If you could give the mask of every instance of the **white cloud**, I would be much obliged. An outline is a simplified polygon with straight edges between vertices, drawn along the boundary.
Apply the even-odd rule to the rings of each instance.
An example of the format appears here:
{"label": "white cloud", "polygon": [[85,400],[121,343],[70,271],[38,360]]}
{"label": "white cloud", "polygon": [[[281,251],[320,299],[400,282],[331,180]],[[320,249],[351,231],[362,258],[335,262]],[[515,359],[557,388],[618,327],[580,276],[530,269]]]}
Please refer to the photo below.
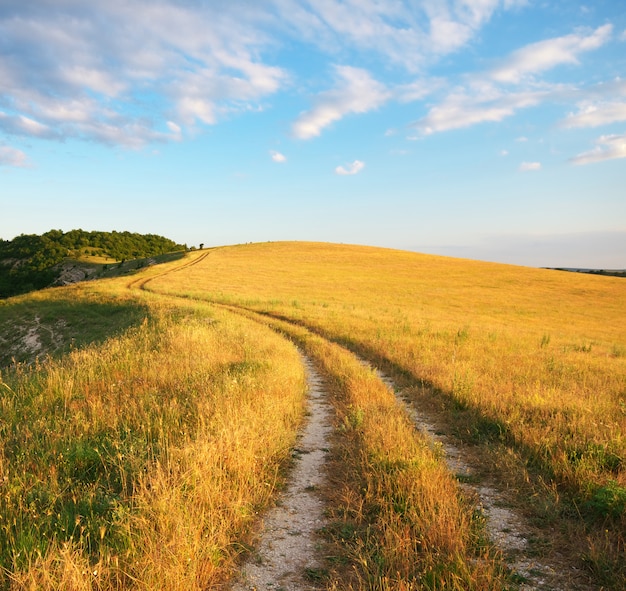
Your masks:
{"label": "white cloud", "polygon": [[579,109],[577,113],[570,113],[565,119],[560,122],[561,126],[567,128],[595,127],[616,122],[626,121],[626,102],[607,102],[597,103],[586,102],[579,104]]}
{"label": "white cloud", "polygon": [[[428,19],[428,28],[426,40],[430,47],[430,51],[436,54],[447,54],[457,51],[471,40],[482,25],[489,20],[501,3],[497,0],[460,0],[453,2],[425,2],[423,6]],[[419,21],[415,24],[419,27]]]}
{"label": "white cloud", "polygon": [[341,166],[337,166],[335,169],[335,173],[338,175],[354,175],[358,173],[365,167],[365,163],[358,160],[356,160],[351,163],[346,166],[347,167]]}
{"label": "white cloud", "polygon": [[0,146],[0,166],[23,167],[29,167],[28,159],[25,153],[20,150],[7,146]]}
{"label": "white cloud", "polygon": [[524,136],[520,136],[516,138],[515,141],[519,143],[523,143],[528,141],[528,138]]}
{"label": "white cloud", "polygon": [[479,123],[488,122],[499,122],[512,115],[519,109],[537,105],[543,97],[543,93],[535,92],[525,92],[505,94],[491,93],[486,97],[478,96],[471,96],[463,92],[451,94],[439,105],[432,107],[426,116],[414,124],[425,136],[438,132],[469,127]]}
{"label": "white cloud", "polygon": [[123,81],[115,77],[112,73],[98,69],[94,67],[87,67],[77,64],[73,64],[66,67],[61,66],[59,69],[59,78],[66,81],[70,85],[74,87],[84,87],[110,97],[114,97],[118,95],[125,89],[126,85]]}
{"label": "white cloud", "polygon": [[[409,72],[422,71],[424,65],[467,44],[496,11],[519,6],[521,0],[451,0],[411,2],[404,0],[284,0],[217,2],[196,2],[173,0],[137,0],[130,2],[95,0],[90,2],[33,0],[26,2],[9,1],[0,12],[0,38],[6,50],[0,61],[0,93],[4,115],[0,125],[6,133],[53,139],[79,138],[110,143],[119,137],[125,146],[155,141],[181,140],[184,128],[216,124],[234,112],[260,110],[260,103],[293,81],[285,70],[269,62],[266,53],[274,58],[291,39],[313,45],[327,55],[374,54],[386,65],[399,66]],[[338,67],[336,89],[318,95],[318,102],[293,125],[296,137],[314,137],[334,121],[352,113],[365,113],[383,104],[393,94],[363,70]],[[432,82],[398,85],[393,93],[399,102],[417,101],[433,91]],[[168,125],[169,133],[159,133],[163,121],[175,119],[178,130]],[[142,130],[136,139],[128,136],[131,129]]]}
{"label": "white cloud", "polygon": [[[427,62],[459,49],[470,41],[484,23],[488,21],[501,4],[501,0],[447,0],[412,2],[397,0],[345,0],[341,1],[323,0],[310,0],[305,3],[300,0],[272,0],[283,20],[283,25],[292,29],[291,34],[316,45],[326,52],[335,53],[342,48],[348,47],[362,51],[375,52],[386,60],[400,65],[410,71],[417,71]],[[510,8],[510,2],[505,0],[503,8]]]}
{"label": "white cloud", "polygon": [[523,172],[533,171],[540,170],[541,168],[541,163],[539,162],[522,162],[519,167],[519,170]]}
{"label": "white cloud", "polygon": [[626,158],[626,135],[602,135],[595,142],[596,146],[593,150],[580,154],[570,159],[570,162],[576,165],[581,165],[599,162],[612,159]]}
{"label": "white cloud", "polygon": [[10,115],[0,111],[0,129],[9,134],[20,135],[24,135],[38,137],[52,137],[53,133],[49,127],[38,122],[28,117],[21,115]]}
{"label": "white cloud", "polygon": [[[95,1],[84,4],[72,2],[54,3],[34,0],[27,3],[12,2],[10,8],[0,12],[0,38],[11,50],[0,61],[0,91],[5,112],[0,124],[6,132],[55,139],[74,137],[111,143],[121,140],[123,145],[137,146],[143,142],[179,140],[181,135],[180,125],[214,124],[227,113],[248,108],[276,91],[285,79],[285,71],[262,62],[261,51],[271,42],[262,30],[266,12],[252,3],[208,4],[175,2],[171,0],[137,0],[132,3]],[[168,128],[171,133],[159,133],[158,125],[176,113],[179,129]],[[129,136],[129,132],[134,129],[141,131],[136,139]]]}
{"label": "white cloud", "polygon": [[273,161],[278,163],[282,163],[286,162],[287,158],[282,153],[275,151],[270,151],[270,154]]}
{"label": "white cloud", "polygon": [[438,53],[446,54],[454,51],[466,44],[472,35],[472,30],[467,24],[443,18],[433,18],[430,23],[430,38],[432,42],[434,50]]}
{"label": "white cloud", "polygon": [[182,131],[181,127],[179,125],[172,121],[167,121],[166,124],[168,128],[172,133],[176,135],[180,135]]}
{"label": "white cloud", "polygon": [[[500,122],[522,109],[536,106],[548,100],[560,102],[590,97],[605,99],[601,106],[595,106],[597,113],[593,116],[570,116],[566,122],[565,127],[588,125],[592,121],[622,120],[622,103],[611,103],[606,97],[626,94],[626,83],[619,79],[585,89],[569,86],[539,82],[532,76],[563,63],[578,63],[577,56],[582,52],[598,48],[611,37],[612,25],[604,25],[585,35],[580,32],[527,45],[505,58],[499,67],[490,71],[476,73],[462,77],[463,84],[458,86],[440,102],[429,109],[427,115],[413,124],[423,135],[463,128],[486,122]],[[504,89],[513,82],[518,84],[519,91],[511,92]],[[526,141],[521,138],[516,141]]]}
{"label": "white cloud", "polygon": [[336,88],[318,95],[317,103],[312,110],[304,113],[293,123],[292,130],[294,136],[300,139],[309,139],[320,135],[324,128],[350,114],[361,114],[378,108],[388,100],[391,95],[384,85],[376,81],[365,70],[348,66],[337,66],[335,69],[338,80]]}
{"label": "white cloud", "polygon": [[599,27],[589,35],[574,34],[542,41],[528,45],[516,51],[507,58],[501,65],[490,72],[490,77],[498,82],[511,83],[519,83],[527,76],[545,71],[562,64],[578,64],[577,57],[580,53],[598,48],[609,40],[612,30],[612,25],[608,24]]}
{"label": "white cloud", "polygon": [[422,99],[443,87],[445,83],[443,79],[439,78],[434,78],[430,79],[423,79],[407,84],[403,84],[393,87],[393,94],[395,99],[402,103],[407,103],[417,101]]}
{"label": "white cloud", "polygon": [[500,155],[504,157],[509,155],[509,151],[505,149],[503,149],[500,151]]}

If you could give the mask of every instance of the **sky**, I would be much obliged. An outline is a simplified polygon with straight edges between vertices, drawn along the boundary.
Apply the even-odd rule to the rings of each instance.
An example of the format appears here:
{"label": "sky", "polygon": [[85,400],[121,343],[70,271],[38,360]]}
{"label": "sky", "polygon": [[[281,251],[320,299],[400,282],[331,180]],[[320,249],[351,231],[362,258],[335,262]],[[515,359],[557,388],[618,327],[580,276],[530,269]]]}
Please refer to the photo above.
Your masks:
{"label": "sky", "polygon": [[626,4],[625,0],[158,0],[0,0],[0,239],[9,240],[20,234],[40,234],[52,229],[112,230],[159,234],[192,247],[282,240],[307,240],[369,245],[537,267],[626,268]]}

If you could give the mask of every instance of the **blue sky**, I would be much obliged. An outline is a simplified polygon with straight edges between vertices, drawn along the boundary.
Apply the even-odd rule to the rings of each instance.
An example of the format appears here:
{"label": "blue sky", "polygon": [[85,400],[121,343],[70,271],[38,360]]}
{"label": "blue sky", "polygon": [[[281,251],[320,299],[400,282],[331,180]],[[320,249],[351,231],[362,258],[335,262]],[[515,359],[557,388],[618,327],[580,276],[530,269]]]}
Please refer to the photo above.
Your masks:
{"label": "blue sky", "polygon": [[120,230],[161,234],[189,245],[219,245],[272,240],[314,240],[364,244],[525,265],[626,268],[626,6],[623,1],[455,0],[45,0],[0,0],[0,238],[57,229]]}

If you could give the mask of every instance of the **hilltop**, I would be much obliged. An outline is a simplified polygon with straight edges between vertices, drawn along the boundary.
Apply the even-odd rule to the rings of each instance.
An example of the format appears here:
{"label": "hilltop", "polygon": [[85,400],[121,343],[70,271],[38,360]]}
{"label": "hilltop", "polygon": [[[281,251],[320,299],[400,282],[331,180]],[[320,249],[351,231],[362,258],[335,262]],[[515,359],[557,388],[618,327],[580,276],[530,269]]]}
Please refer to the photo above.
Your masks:
{"label": "hilltop", "polygon": [[135,261],[186,250],[186,245],[180,245],[169,239],[158,235],[121,232],[86,231],[79,229],[64,233],[60,230],[51,230],[41,235],[21,235],[9,241],[0,240],[0,299],[55,285],[63,285],[111,273],[111,266],[123,267],[128,261]]}

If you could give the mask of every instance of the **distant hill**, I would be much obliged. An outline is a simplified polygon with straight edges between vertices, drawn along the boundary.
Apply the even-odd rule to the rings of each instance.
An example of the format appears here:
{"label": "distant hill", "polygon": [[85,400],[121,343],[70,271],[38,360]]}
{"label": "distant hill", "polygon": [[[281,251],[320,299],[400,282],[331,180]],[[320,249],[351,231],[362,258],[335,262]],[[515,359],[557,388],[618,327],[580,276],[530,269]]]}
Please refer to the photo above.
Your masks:
{"label": "distant hill", "polygon": [[601,269],[579,268],[556,268],[552,267],[549,269],[561,271],[582,273],[605,276],[610,276],[626,278],[626,269]]}
{"label": "distant hill", "polygon": [[169,239],[158,235],[121,232],[86,231],[79,229],[64,233],[60,230],[52,230],[42,235],[21,235],[9,241],[0,240],[0,299],[63,283],[69,283],[87,278],[98,272],[106,271],[111,264],[122,264],[128,261],[153,257],[187,249],[185,245],[180,245]]}

